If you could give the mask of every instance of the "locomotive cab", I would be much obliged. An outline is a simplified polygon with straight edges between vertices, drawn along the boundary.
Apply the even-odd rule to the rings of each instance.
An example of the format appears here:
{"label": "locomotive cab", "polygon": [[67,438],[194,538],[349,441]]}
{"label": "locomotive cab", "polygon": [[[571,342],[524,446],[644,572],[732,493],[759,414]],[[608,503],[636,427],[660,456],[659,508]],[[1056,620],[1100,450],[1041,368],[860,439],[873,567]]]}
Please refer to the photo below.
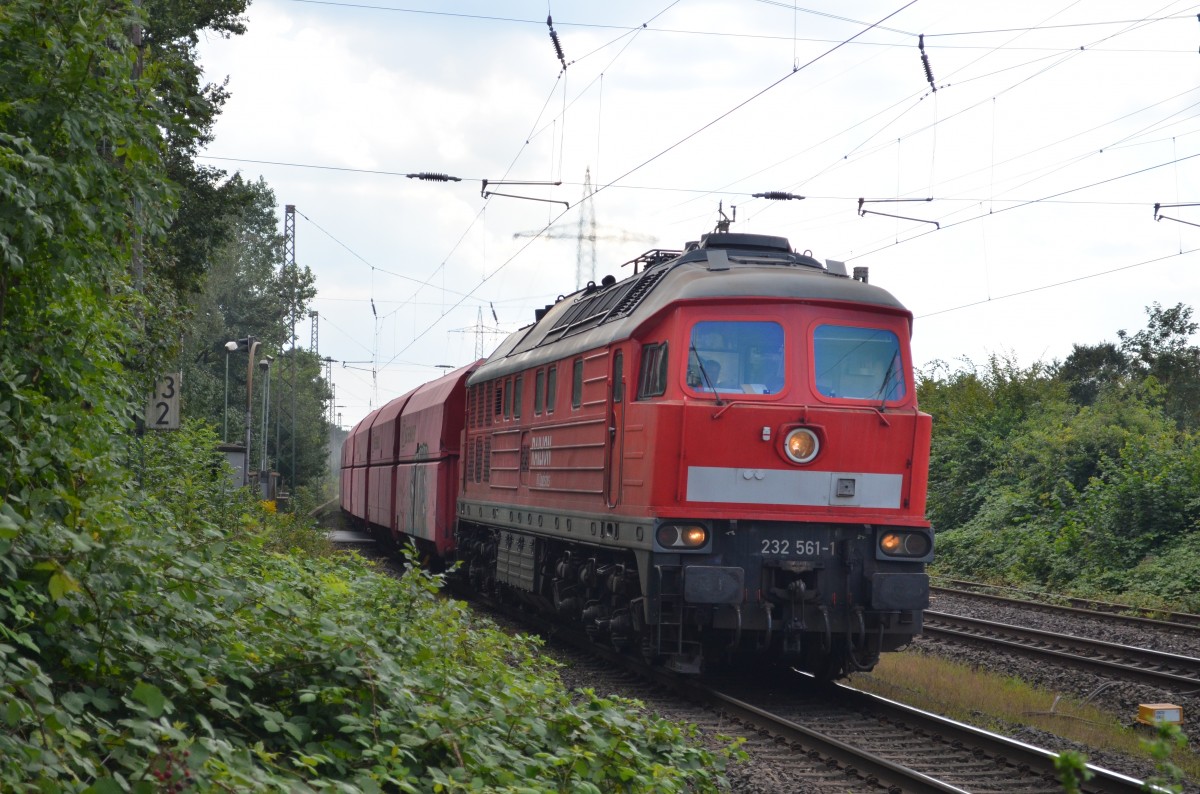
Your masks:
{"label": "locomotive cab", "polygon": [[[661,395],[644,388],[625,411],[625,422],[655,426],[655,432],[627,437],[627,454],[678,460],[677,466],[655,466],[656,486],[642,489],[649,511],[659,515],[647,586],[650,625],[700,625],[698,632],[666,630],[673,666],[694,670],[704,658],[769,655],[830,677],[873,666],[880,653],[905,645],[919,630],[929,588],[923,565],[932,559],[933,536],[923,517],[930,420],[917,410],[908,344],[909,316],[902,311],[829,300],[798,302],[787,297],[757,296],[753,300],[725,297],[680,304],[661,324],[645,329],[657,354],[642,360],[641,384],[664,383]],[[652,370],[663,367],[660,347],[687,351],[662,379]],[[636,498],[631,487],[622,495],[628,502]]]}

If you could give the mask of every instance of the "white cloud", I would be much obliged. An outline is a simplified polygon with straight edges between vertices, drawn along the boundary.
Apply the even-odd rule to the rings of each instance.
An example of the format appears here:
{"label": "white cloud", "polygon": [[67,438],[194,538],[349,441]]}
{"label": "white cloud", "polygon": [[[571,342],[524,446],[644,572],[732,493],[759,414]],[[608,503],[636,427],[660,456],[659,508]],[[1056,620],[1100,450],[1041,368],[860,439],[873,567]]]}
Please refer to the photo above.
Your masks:
{"label": "white cloud", "polygon": [[[490,302],[509,329],[530,321],[533,310],[574,286],[576,247],[570,240],[530,242],[513,234],[543,227],[562,211],[561,205],[480,196],[481,179],[563,180],[561,187],[515,186],[499,191],[577,202],[586,167],[600,186],[633,171],[592,200],[602,227],[653,236],[661,247],[677,247],[713,227],[718,200],[738,207],[739,229],[786,235],[801,250],[871,268],[872,279],[906,302],[918,317],[914,349],[923,360],[1007,353],[1026,363],[1141,327],[1147,303],[1198,302],[1195,262],[1186,257],[1087,278],[1200,245],[1200,228],[1151,218],[1153,203],[1195,200],[1200,157],[1125,178],[1134,171],[1200,153],[1200,89],[1195,89],[1195,19],[1180,2],[1155,13],[1181,18],[1144,24],[1091,25],[1151,13],[1118,1],[1048,7],[1032,0],[991,5],[924,0],[806,68],[791,72],[862,29],[862,25],[753,0],[664,4],[552,2],[555,25],[571,66],[562,78],[544,22],[545,4],[458,0],[429,7],[440,14],[405,13],[285,0],[258,0],[249,9],[249,32],[241,38],[206,42],[201,53],[215,80],[228,73],[233,94],[209,152],[220,157],[395,172],[436,171],[463,177],[463,183],[432,183],[379,174],[213,161],[269,180],[280,201],[298,206],[297,257],[318,274],[322,353],[345,361],[390,363],[372,378],[369,363],[334,370],[346,421],[437,373],[436,364],[466,362],[474,353],[479,317],[492,327]],[[941,227],[857,213],[857,198],[932,197],[936,201],[892,206],[897,214],[940,221]],[[805,6],[866,21],[882,18],[902,4],[873,1]],[[598,273],[609,273],[648,245],[602,240],[597,243]],[[762,190],[793,190],[809,199],[771,205],[748,195]],[[939,91],[930,93],[913,35],[922,32]],[[575,208],[554,222],[568,233],[580,218]],[[1200,211],[1183,208],[1176,215],[1200,222]],[[669,6],[646,30],[637,26]]]}

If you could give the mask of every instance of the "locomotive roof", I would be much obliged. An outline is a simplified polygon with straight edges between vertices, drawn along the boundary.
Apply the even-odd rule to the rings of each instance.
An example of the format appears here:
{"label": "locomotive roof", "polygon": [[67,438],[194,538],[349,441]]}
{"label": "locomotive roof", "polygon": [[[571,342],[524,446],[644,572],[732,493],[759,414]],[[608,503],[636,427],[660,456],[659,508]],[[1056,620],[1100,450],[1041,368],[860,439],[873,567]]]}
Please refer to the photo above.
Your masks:
{"label": "locomotive roof", "polygon": [[574,355],[628,337],[645,321],[677,302],[717,298],[758,297],[846,302],[875,305],[886,311],[909,314],[906,308],[886,290],[847,277],[840,263],[828,268],[810,256],[793,252],[786,237],[716,232],[705,236],[697,243],[689,243],[686,251],[651,251],[633,261],[646,267],[623,281],[590,286],[560,299],[540,313],[535,323],[511,334],[469,379],[470,385]]}

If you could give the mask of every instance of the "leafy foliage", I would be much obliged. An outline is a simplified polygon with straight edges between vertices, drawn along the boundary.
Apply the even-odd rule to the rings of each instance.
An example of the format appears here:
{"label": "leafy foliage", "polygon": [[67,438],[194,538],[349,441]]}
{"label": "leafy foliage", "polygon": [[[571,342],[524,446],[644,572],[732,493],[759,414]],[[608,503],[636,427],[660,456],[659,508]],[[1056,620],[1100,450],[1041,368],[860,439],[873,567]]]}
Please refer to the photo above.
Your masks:
{"label": "leafy foliage", "polygon": [[[293,515],[270,514],[231,484],[212,429],[196,421],[175,434],[141,437],[131,431],[151,378],[177,351],[157,338],[177,339],[189,290],[201,282],[171,247],[181,229],[175,210],[204,193],[177,176],[191,146],[204,136],[219,103],[200,89],[192,53],[197,24],[235,32],[238,0],[195,3],[148,2],[149,19],[124,0],[10,0],[0,5],[0,366],[0,791],[148,792],[169,790],[532,791],[712,790],[719,781],[719,759],[690,746],[679,727],[644,718],[624,703],[562,691],[528,639],[514,641],[471,621],[460,605],[436,597],[437,581],[414,570],[398,581],[357,560],[294,552],[295,545],[319,552],[323,543]],[[150,33],[141,75],[129,32],[144,24]],[[213,225],[197,233],[216,250],[227,244]],[[292,301],[306,289],[295,272]]]}
{"label": "leafy foliage", "polygon": [[1076,751],[1065,751],[1058,754],[1054,761],[1055,767],[1059,774],[1060,781],[1066,794],[1079,794],[1082,790],[1082,785],[1092,778],[1094,774],[1087,766],[1087,758]]}
{"label": "leafy foliage", "polygon": [[[221,188],[231,200],[222,207],[231,236],[214,249],[201,290],[187,299],[192,320],[184,335],[183,351],[186,415],[206,419],[219,428],[227,442],[244,439],[248,359],[244,351],[227,354],[225,342],[251,336],[261,341],[259,360],[269,354],[275,358],[271,368],[270,416],[276,417],[265,440],[256,427],[250,459],[255,468],[263,453],[259,444],[267,443],[268,458],[284,476],[289,488],[317,485],[325,475],[328,428],[323,409],[331,395],[314,352],[290,346],[292,317],[305,318],[308,305],[316,293],[313,274],[305,267],[279,266],[283,259],[283,239],[276,226],[274,193],[263,181],[249,183],[235,176]],[[261,420],[263,382],[263,372],[253,378],[255,423]],[[226,390],[226,362],[229,384]]]}
{"label": "leafy foliage", "polygon": [[950,374],[945,366],[927,372],[919,386],[923,408],[934,415],[934,447],[931,460],[930,515],[938,529],[939,567],[959,574],[1096,593],[1132,592],[1150,600],[1164,596],[1196,609],[1194,531],[1200,522],[1200,441],[1194,431],[1192,389],[1200,385],[1200,350],[1186,341],[1196,329],[1185,306],[1165,310],[1156,305],[1148,308],[1148,328],[1132,334],[1120,332],[1121,344],[1078,345],[1064,364],[1024,368],[993,357],[985,368],[968,366]]}
{"label": "leafy foliage", "polygon": [[1147,788],[1153,787],[1158,790],[1182,794],[1186,777],[1184,771],[1170,759],[1175,750],[1186,750],[1188,743],[1187,735],[1176,725],[1167,723],[1158,723],[1155,727],[1155,735],[1153,739],[1142,741],[1142,746],[1149,751],[1155,761],[1159,774],[1147,781]]}
{"label": "leafy foliage", "polygon": [[922,409],[934,415],[935,444],[930,464],[930,513],[935,526],[947,527],[963,525],[982,508],[989,495],[989,475],[1004,464],[1009,453],[1004,442],[1030,414],[1036,414],[1061,400],[1061,392],[1039,365],[1023,371],[1012,362],[993,356],[982,369],[969,364],[951,373],[945,363],[935,364],[918,383],[918,396]]}
{"label": "leafy foliage", "polygon": [[[79,664],[69,643],[85,625],[67,604],[85,595],[85,569],[103,550],[123,543],[131,530],[121,439],[142,384],[123,367],[154,351],[139,334],[147,305],[130,284],[136,274],[132,253],[137,242],[161,232],[170,220],[172,189],[161,177],[160,130],[173,124],[156,103],[146,101],[131,78],[135,57],[125,35],[136,17],[129,5],[15,0],[0,7],[0,185],[6,200],[0,202],[0,452],[5,462],[0,472],[0,710],[6,729],[0,736],[0,788],[19,788],[38,778],[70,784],[99,771],[99,759],[83,748],[90,738],[77,716],[84,707],[60,686]],[[105,703],[119,695],[91,692]]]}
{"label": "leafy foliage", "polygon": [[[0,713],[10,729],[0,736],[0,786],[7,790],[147,790],[151,780],[216,788],[298,791],[330,787],[357,791],[713,791],[720,780],[718,758],[685,742],[690,734],[676,725],[642,716],[627,702],[565,691],[531,639],[510,637],[474,619],[461,604],[438,597],[439,581],[413,566],[399,579],[377,571],[362,559],[273,552],[277,536],[296,537],[295,517],[258,513],[245,492],[230,486],[210,431],[193,424],[179,433],[147,438],[140,470],[146,495],[119,540],[93,544],[86,556],[49,569],[41,599],[53,612],[29,624],[2,647],[11,688],[0,690]],[[216,515],[232,530],[207,522]]]}

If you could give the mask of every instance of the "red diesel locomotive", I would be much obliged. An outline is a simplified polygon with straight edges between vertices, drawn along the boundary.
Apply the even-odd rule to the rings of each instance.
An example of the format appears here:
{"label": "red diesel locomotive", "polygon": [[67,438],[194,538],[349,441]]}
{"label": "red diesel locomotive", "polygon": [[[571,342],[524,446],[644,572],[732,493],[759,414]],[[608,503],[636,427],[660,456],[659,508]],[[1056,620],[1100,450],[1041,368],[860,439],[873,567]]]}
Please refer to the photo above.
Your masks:
{"label": "red diesel locomotive", "polygon": [[929,596],[925,564],[933,558],[933,532],[924,516],[931,420],[917,409],[910,351],[912,316],[889,292],[847,275],[844,264],[795,253],[784,237],[712,233],[681,251],[652,251],[635,260],[631,277],[589,286],[536,313],[536,322],[510,335],[491,356],[395,399],[358,423],[342,450],[342,506],[352,517],[414,543],[435,560],[459,563],[457,574],[481,591],[501,594],[581,622],[593,635],[682,671],[699,672],[704,665],[739,657],[794,664],[826,678],[872,667],[882,652],[899,648],[920,631]]}

